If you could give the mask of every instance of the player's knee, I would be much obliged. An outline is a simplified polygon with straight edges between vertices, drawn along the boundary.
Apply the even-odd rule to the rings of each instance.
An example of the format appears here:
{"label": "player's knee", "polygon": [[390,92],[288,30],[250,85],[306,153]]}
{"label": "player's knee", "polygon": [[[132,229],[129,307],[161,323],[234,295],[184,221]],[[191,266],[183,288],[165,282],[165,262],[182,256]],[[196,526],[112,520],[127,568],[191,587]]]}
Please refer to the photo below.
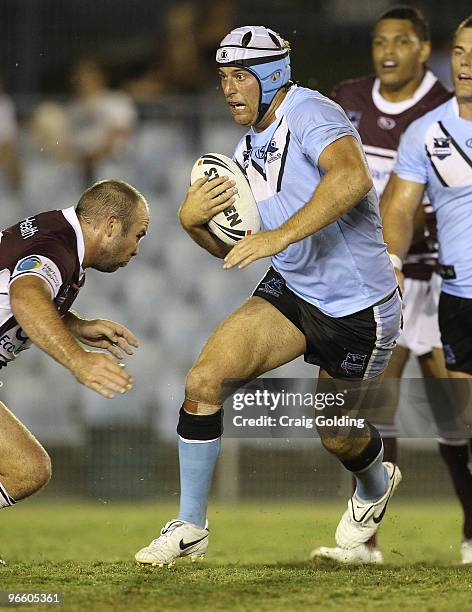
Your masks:
{"label": "player's knee", "polygon": [[48,484],[51,479],[52,475],[52,465],[51,460],[49,456],[46,451],[43,451],[41,457],[36,459],[35,472],[35,483],[38,490],[42,488]]}
{"label": "player's knee", "polygon": [[14,491],[12,491],[14,499],[18,500],[30,496],[47,485],[51,478],[52,474],[52,470],[51,459],[45,450],[42,447],[35,450],[33,454],[29,456],[27,460],[23,462],[22,466],[15,475],[12,475],[13,485]]}
{"label": "player's knee", "polygon": [[209,404],[219,405],[221,402],[221,376],[216,365],[207,361],[196,365],[190,370],[187,376],[185,390],[186,397]]}

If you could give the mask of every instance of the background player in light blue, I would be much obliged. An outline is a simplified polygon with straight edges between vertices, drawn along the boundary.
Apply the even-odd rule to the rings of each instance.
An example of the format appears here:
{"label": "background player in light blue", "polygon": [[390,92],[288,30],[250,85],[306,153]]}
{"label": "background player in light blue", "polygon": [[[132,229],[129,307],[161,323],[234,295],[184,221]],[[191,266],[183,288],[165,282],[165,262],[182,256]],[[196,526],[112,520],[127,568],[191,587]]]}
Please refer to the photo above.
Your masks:
{"label": "background player in light blue", "polygon": [[[235,158],[245,171],[262,217],[263,231],[238,243],[231,250],[207,230],[207,221],[234,201],[234,185],[226,178],[197,180],[189,189],[180,212],[181,224],[195,242],[225,263],[223,267],[246,266],[257,259],[271,255],[273,264],[251,297],[215,330],[187,377],[178,426],[181,491],[180,514],[163,528],[160,536],[136,554],[137,562],[154,565],[171,565],[180,556],[200,557],[208,547],[206,516],[208,495],[222,435],[221,384],[224,379],[251,379],[305,354],[306,361],[320,366],[323,376],[355,380],[374,377],[384,371],[399,332],[400,303],[395,276],[382,237],[378,204],[358,135],[340,107],[317,92],[296,86],[290,80],[289,45],[274,32],[262,26],[249,26],[233,30],[222,42],[216,54],[223,93],[235,122],[251,128],[236,149]],[[356,476],[357,488],[335,534],[339,546],[354,548],[374,534],[401,476],[397,466],[383,463],[383,444],[376,429],[368,425],[353,438],[323,437],[323,444]]]}
{"label": "background player in light blue", "polygon": [[[439,321],[446,365],[449,378],[472,378],[472,251],[471,247],[472,225],[472,15],[460,24],[454,36],[451,63],[455,97],[411,124],[402,138],[394,171],[391,196],[384,220],[384,231],[389,250],[395,261],[397,276],[402,283],[402,260],[408,250],[413,235],[413,218],[426,188],[437,218],[439,249],[439,271],[443,278],[442,291],[439,304]],[[469,536],[462,544],[463,563],[472,563],[472,540]],[[465,461],[462,470],[469,470]],[[468,501],[472,504],[472,490]]]}

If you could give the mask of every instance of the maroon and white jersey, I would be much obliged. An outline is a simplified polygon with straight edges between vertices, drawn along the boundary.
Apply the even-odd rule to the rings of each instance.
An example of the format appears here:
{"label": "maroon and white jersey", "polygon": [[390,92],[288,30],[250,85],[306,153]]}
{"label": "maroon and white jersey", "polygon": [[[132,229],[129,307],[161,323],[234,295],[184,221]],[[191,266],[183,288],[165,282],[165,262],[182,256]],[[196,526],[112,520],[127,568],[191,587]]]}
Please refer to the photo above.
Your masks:
{"label": "maroon and white jersey", "polygon": [[[349,118],[360,134],[375,187],[379,195],[382,194],[393,168],[401,135],[412,122],[449,99],[452,95],[437,79],[431,71],[427,71],[420,85],[412,98],[399,102],[389,102],[380,95],[380,80],[373,76],[347,81],[340,84],[334,94],[335,101],[342,106]],[[403,270],[406,277],[428,281],[437,264],[436,225],[435,216],[429,203],[425,201],[425,239],[414,244],[406,257]]]}
{"label": "maroon and white jersey", "polygon": [[84,258],[84,241],[82,231],[75,210],[71,208],[46,212],[30,217],[0,232],[0,368],[13,359],[22,351],[31,345],[29,338],[25,335],[13,316],[10,305],[9,288],[16,279],[28,275],[38,276],[44,280],[50,291],[51,298],[62,316],[69,310],[85,280],[85,276],[81,266]]}

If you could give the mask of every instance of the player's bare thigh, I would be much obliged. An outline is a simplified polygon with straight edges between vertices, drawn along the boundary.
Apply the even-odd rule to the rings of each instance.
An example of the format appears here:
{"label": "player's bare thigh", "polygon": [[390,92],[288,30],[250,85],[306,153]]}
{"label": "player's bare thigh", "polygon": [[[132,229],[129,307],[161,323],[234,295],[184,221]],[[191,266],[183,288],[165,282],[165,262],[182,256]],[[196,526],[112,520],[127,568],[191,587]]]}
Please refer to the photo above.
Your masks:
{"label": "player's bare thigh", "polygon": [[50,459],[45,450],[31,433],[1,401],[0,403],[0,480],[12,497],[17,500],[29,495],[43,486],[49,481],[51,473]]}
{"label": "player's bare thigh", "polygon": [[217,327],[208,340],[187,378],[186,393],[187,398],[216,405],[221,403],[220,385],[223,380],[233,378],[251,379],[291,361],[305,352],[306,342],[304,334],[276,308],[264,299],[257,297],[251,297]]}

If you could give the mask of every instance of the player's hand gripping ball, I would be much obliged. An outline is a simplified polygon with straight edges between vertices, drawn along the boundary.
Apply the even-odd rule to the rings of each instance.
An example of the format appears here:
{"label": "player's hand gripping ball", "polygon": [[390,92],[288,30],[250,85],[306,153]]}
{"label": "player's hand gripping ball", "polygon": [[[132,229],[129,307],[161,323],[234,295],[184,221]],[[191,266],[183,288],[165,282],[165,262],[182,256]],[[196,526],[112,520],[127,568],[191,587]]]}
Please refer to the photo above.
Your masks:
{"label": "player's hand gripping ball", "polygon": [[226,244],[233,245],[243,238],[259,231],[260,227],[260,218],[255,200],[246,177],[235,162],[222,154],[213,153],[204,155],[195,162],[191,174],[191,185],[197,180],[207,176],[209,181],[224,176],[234,181],[237,189],[234,202],[229,207],[215,215],[208,223],[208,229]]}

